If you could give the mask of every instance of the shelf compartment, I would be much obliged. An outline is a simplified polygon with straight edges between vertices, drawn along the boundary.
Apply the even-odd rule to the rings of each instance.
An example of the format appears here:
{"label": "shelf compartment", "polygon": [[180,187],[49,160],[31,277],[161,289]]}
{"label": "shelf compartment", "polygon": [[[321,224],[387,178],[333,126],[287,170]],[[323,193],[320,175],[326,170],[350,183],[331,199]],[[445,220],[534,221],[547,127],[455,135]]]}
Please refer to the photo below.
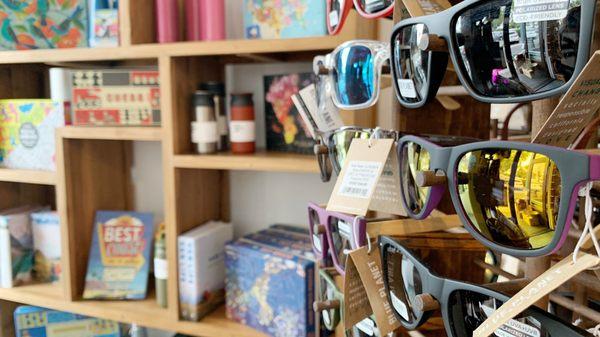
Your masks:
{"label": "shelf compartment", "polygon": [[5,289],[0,289],[0,299],[7,301],[39,306],[62,311],[72,312],[89,316],[118,321],[125,323],[134,323],[147,327],[209,337],[225,337],[229,336],[252,337],[263,337],[264,335],[250,328],[226,319],[223,307],[199,322],[174,321],[169,317],[167,309],[159,307],[151,294],[146,300],[132,301],[66,301],[61,297],[62,293],[60,284],[38,284]]}
{"label": "shelf compartment", "polygon": [[0,168],[0,182],[9,182],[22,183],[42,185],[56,185],[56,173],[52,171],[32,170],[13,169],[7,168]]}
{"label": "shelf compartment", "polygon": [[68,126],[59,129],[59,133],[62,138],[69,139],[85,139],[108,140],[120,140],[143,141],[162,141],[162,127],[116,127],[72,126]]}
{"label": "shelf compartment", "polygon": [[318,164],[314,156],[295,154],[260,151],[254,154],[241,155],[229,153],[222,153],[206,155],[175,155],[173,162],[175,167],[180,168],[222,170],[239,170],[254,171],[277,172],[308,173],[319,173],[319,169]]}

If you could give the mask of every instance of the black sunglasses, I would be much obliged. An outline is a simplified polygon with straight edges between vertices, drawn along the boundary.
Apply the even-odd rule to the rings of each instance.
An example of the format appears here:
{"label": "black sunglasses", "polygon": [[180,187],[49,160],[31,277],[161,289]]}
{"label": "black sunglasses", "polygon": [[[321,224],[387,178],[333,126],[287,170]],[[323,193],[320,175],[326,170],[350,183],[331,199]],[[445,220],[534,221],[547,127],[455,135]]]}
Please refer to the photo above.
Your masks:
{"label": "black sunglasses", "polygon": [[[440,308],[448,337],[471,337],[475,329],[480,325],[499,307],[508,300],[508,296],[488,288],[472,284],[439,277],[432,272],[404,246],[390,237],[380,236],[379,241],[382,259],[384,281],[389,298],[395,313],[402,325],[409,330],[413,330],[422,325],[436,309]],[[500,328],[504,332],[498,332],[497,336],[508,336],[573,337],[592,336],[588,332],[561,320],[557,317],[538,308],[532,306]]]}
{"label": "black sunglasses", "polygon": [[393,81],[397,97],[402,105],[409,108],[419,108],[435,97],[446,70],[449,54],[459,79],[473,97],[486,103],[515,103],[545,98],[564,93],[576,78],[588,60],[594,20],[596,0],[566,0],[560,3],[547,1],[536,5],[524,5],[512,0],[467,0],[440,13],[403,20],[394,27],[391,38],[391,61]]}

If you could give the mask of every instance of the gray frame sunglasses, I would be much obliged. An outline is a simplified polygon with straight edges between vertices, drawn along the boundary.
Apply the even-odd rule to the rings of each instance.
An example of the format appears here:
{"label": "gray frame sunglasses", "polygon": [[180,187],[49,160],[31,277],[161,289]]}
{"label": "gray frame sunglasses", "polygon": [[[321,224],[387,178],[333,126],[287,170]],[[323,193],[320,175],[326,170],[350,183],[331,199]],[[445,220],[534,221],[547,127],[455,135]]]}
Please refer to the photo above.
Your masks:
{"label": "gray frame sunglasses", "polygon": [[[508,300],[509,296],[486,287],[444,278],[439,276],[434,273],[408,249],[391,237],[380,236],[378,240],[380,247],[382,261],[383,277],[387,294],[391,301],[394,313],[405,328],[409,330],[414,330],[426,322],[436,309],[423,308],[416,296],[430,296],[439,303],[446,331],[449,337],[470,337],[467,330],[467,335],[456,335],[453,328],[460,328],[461,324],[469,325],[475,322],[467,320],[476,318],[460,315],[464,310],[455,310],[454,306],[461,306],[463,302],[468,302],[469,297],[487,297],[497,303],[497,307]],[[395,268],[393,258],[389,254],[398,253],[402,255],[402,260],[407,259],[412,272],[418,272],[417,278],[420,283],[420,293],[412,298],[407,299],[406,284],[407,280],[402,279],[403,287],[401,296],[406,296],[402,301],[407,301],[399,306],[406,306],[406,314],[410,315],[411,323],[399,313],[392,294],[390,284],[389,266]],[[536,307],[532,306],[523,312],[523,317],[532,317],[553,337],[583,337],[592,336],[587,331],[572,325],[549,313]],[[460,302],[454,302],[455,298],[460,298]],[[471,308],[475,311],[482,308]],[[463,326],[465,330],[469,327]],[[485,321],[481,320],[480,325]],[[487,317],[489,313],[484,313]]]}
{"label": "gray frame sunglasses", "polygon": [[[577,54],[573,72],[569,80],[559,86],[546,91],[515,96],[501,97],[486,96],[479,93],[475,88],[463,63],[456,30],[456,25],[459,17],[467,11],[499,0],[466,0],[446,10],[436,14],[403,20],[394,26],[390,41],[391,53],[390,62],[394,89],[397,98],[402,105],[408,108],[417,108],[421,107],[434,98],[445,74],[449,55],[460,81],[472,97],[480,101],[488,103],[517,103],[546,98],[564,93],[571,86],[589,58],[591,40],[593,34],[596,0],[581,0],[581,6],[579,22],[579,36]],[[409,102],[404,99],[398,84],[403,78],[399,76],[400,72],[399,65],[400,59],[399,51],[395,46],[397,39],[404,28],[422,23],[427,29],[427,33],[423,34],[424,46],[419,46],[422,50],[426,50],[428,56],[427,69],[423,69],[426,82],[420,95],[422,99],[417,102]],[[447,50],[440,51],[441,48],[429,48],[437,35],[440,40],[435,41],[447,45]],[[514,67],[511,59],[509,67]],[[482,57],[493,57],[490,55],[482,55]],[[545,37],[540,39],[546,41]],[[476,73],[476,69],[471,70]]]}
{"label": "gray frame sunglasses", "polygon": [[[412,136],[404,136],[398,142],[397,151],[401,177],[411,173],[404,172],[403,154],[404,149],[410,143],[415,144],[426,150],[430,155],[429,168],[430,172],[436,172],[436,176],[444,178],[441,182],[430,185],[427,192],[424,203],[418,212],[414,212],[410,206],[411,200],[406,200],[406,194],[403,178],[400,184],[402,202],[408,214],[415,219],[422,219],[426,217],[436,208],[442,197],[446,188],[449,189],[453,205],[466,228],[474,238],[493,250],[514,256],[533,257],[547,255],[555,252],[562,246],[568,235],[580,187],[591,181],[600,180],[600,155],[579,152],[551,146],[521,142],[501,141],[488,141],[476,142],[450,147],[442,147],[423,138]],[[467,215],[460,198],[459,191],[458,165],[463,156],[469,152],[493,149],[527,151],[546,156],[556,165],[561,177],[561,187],[557,218],[552,239],[546,246],[535,249],[521,249],[500,244],[482,235]]]}

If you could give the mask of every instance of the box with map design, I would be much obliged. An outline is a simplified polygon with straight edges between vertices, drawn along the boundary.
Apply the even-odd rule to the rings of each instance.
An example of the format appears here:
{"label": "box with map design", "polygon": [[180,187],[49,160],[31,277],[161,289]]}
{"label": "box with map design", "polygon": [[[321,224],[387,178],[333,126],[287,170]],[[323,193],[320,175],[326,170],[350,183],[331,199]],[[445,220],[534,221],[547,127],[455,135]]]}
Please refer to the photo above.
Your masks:
{"label": "box with map design", "polygon": [[225,261],[226,271],[226,313],[228,318],[249,326],[273,336],[285,336],[314,337],[316,333],[315,313],[311,307],[314,299],[315,263],[309,259],[278,249],[276,244],[270,245],[267,240],[260,243],[253,240],[243,238],[227,245]]}
{"label": "box with map design", "polygon": [[16,169],[46,170],[54,171],[56,167],[55,162],[55,129],[65,125],[63,104],[47,99],[10,99],[8,100],[0,100],[0,164],[5,167]]}
{"label": "box with map design", "polygon": [[268,39],[295,38],[327,35],[326,22],[325,16],[326,10],[326,2],[322,0],[244,0],[244,23],[245,37],[248,39]]}

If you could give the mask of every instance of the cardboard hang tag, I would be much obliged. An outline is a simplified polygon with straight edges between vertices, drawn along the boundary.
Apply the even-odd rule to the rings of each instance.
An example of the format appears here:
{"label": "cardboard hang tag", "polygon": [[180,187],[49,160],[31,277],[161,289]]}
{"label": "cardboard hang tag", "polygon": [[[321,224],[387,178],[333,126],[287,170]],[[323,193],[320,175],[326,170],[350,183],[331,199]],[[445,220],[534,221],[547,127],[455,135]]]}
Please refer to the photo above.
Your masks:
{"label": "cardboard hang tag", "polygon": [[400,179],[398,159],[396,152],[396,144],[394,143],[388,155],[388,157],[379,180],[375,188],[371,202],[369,206],[370,210],[382,212],[396,215],[407,216],[407,214],[400,199],[400,189],[397,187],[400,186]]}
{"label": "cardboard hang tag", "polygon": [[429,15],[437,13],[449,8],[453,6],[451,4],[449,1],[445,0],[402,0],[402,2],[406,8],[409,13],[411,17],[415,17]]}
{"label": "cardboard hang tag", "polygon": [[573,255],[571,254],[553,266],[541,275],[531,282],[524,288],[506,302],[491,315],[473,333],[473,337],[487,337],[494,334],[498,329],[541,299],[576,275],[585,270],[600,264],[600,257],[585,253],[580,253],[577,257],[576,262],[573,262]]}
{"label": "cardboard hang tag", "polygon": [[354,139],[351,144],[345,161],[327,205],[327,210],[365,216],[369,208],[374,193],[383,171],[392,147],[394,143],[394,139]]}
{"label": "cardboard hang tag", "polygon": [[532,142],[537,143],[562,147],[568,147],[574,142],[583,130],[595,117],[600,107],[600,51],[596,51],[570,88],[542,127],[535,136]]}
{"label": "cardboard hang tag", "polygon": [[351,257],[347,259],[345,270],[343,292],[344,297],[343,320],[345,330],[349,329],[364,319],[370,316],[373,312],[371,308],[367,294],[357,269]]}

